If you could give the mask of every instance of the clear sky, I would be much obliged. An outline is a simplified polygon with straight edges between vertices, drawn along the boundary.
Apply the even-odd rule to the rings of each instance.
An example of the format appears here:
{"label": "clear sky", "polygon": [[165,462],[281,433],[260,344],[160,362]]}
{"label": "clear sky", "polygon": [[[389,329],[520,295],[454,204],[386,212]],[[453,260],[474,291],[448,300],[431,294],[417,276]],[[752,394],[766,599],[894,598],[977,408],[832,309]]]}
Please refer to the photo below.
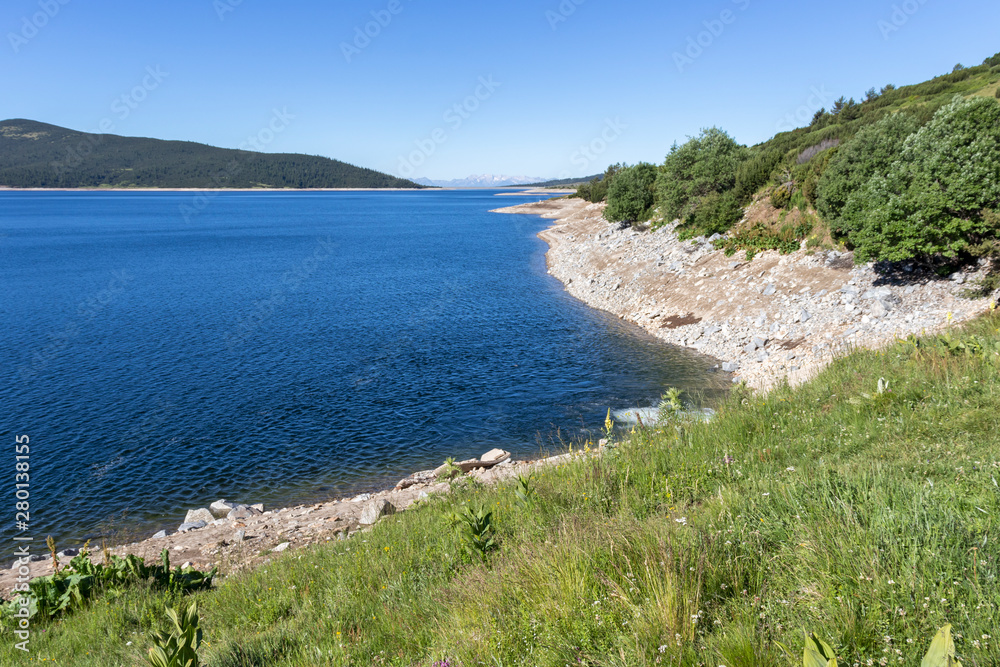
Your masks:
{"label": "clear sky", "polygon": [[455,178],[485,172],[549,177],[594,174],[611,162],[661,161],[672,144],[713,124],[751,145],[789,127],[789,114],[808,116],[840,95],[859,97],[871,86],[913,83],[950,71],[957,62],[972,66],[1000,50],[1000,4],[993,0],[851,1],[812,3],[753,0],[716,0],[696,3],[643,0],[513,0],[502,2],[432,2],[428,0],[150,0],[4,0],[0,9],[0,118],[28,118],[86,131],[110,126],[115,134],[195,141],[235,148],[252,137],[262,151],[319,154],[399,175]]}

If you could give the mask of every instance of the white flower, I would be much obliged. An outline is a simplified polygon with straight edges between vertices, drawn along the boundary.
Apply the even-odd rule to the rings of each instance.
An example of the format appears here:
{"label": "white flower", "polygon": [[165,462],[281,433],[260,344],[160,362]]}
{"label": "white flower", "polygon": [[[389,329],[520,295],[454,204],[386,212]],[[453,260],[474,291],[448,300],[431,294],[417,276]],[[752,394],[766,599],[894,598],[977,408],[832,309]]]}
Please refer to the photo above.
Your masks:
{"label": "white flower", "polygon": [[796,470],[794,466],[790,466],[786,468],[786,471],[791,472],[795,472],[795,470]]}
{"label": "white flower", "polygon": [[687,517],[682,517],[680,518],[675,520],[678,524],[686,525],[687,521]]}

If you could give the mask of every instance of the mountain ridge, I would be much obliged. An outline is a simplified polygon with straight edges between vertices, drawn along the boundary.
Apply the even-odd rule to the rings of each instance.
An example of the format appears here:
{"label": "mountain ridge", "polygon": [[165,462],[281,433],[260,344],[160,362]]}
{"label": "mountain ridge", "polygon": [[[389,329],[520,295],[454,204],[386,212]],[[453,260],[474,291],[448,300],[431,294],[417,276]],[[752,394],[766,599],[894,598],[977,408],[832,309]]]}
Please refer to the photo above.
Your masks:
{"label": "mountain ridge", "polygon": [[394,188],[421,189],[422,185],[384,173],[324,157],[290,153],[268,153],[215,147],[196,142],[88,133],[28,119],[0,120],[0,186],[12,188],[76,188],[99,187],[128,188],[217,188],[221,189],[292,188],[312,189],[339,188]]}

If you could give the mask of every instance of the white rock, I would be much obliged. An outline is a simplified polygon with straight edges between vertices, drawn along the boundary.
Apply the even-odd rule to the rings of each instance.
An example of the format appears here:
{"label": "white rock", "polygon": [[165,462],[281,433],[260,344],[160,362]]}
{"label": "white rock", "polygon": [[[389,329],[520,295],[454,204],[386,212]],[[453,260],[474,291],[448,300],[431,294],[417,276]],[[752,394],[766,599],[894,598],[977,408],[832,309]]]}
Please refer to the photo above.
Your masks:
{"label": "white rock", "polygon": [[484,454],[479,459],[484,462],[490,462],[498,460],[504,457],[508,453],[502,449],[494,448]]}
{"label": "white rock", "polygon": [[289,542],[284,542],[274,547],[273,552],[282,552],[286,550],[291,546]]}
{"label": "white rock", "polygon": [[224,499],[220,499],[212,503],[209,507],[209,509],[216,518],[222,518],[228,515],[229,512],[237,505]]}
{"label": "white rock", "polygon": [[359,519],[359,523],[366,525],[371,525],[377,522],[381,517],[396,513],[396,507],[391,503],[383,499],[379,499],[367,504],[364,508]]}
{"label": "white rock", "polygon": [[205,523],[205,526],[216,518],[209,509],[203,508],[193,510],[189,510],[185,516],[184,523],[195,523],[200,521]]}

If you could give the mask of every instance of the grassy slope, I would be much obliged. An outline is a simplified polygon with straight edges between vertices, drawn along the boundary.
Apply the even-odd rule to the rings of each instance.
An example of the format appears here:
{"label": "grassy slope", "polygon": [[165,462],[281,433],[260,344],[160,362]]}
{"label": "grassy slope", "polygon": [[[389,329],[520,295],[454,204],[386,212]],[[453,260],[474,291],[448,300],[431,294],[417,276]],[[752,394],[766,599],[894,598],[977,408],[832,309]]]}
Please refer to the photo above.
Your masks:
{"label": "grassy slope", "polygon": [[[890,664],[916,665],[937,627],[954,624],[964,665],[1000,664],[1000,585],[997,578],[1000,453],[1000,316],[986,316],[951,336],[951,345],[977,337],[986,349],[950,352],[948,344],[900,343],[884,353],[860,351],[836,362],[807,386],[778,389],[762,399],[736,391],[713,423],[677,425],[627,435],[602,458],[586,458],[536,476],[537,500],[529,510],[516,505],[511,488],[471,488],[384,521],[368,534],[308,551],[287,553],[254,573],[230,578],[213,591],[199,594],[207,643],[201,654],[207,665],[427,665],[447,657],[453,665],[792,665],[777,642],[800,654],[804,627],[831,641],[847,666],[885,657]],[[132,591],[44,628],[35,626],[32,658],[82,666],[136,665],[168,597]],[[486,503],[494,509],[502,546],[487,568],[461,556],[446,516],[465,502]],[[20,664],[10,641],[0,644],[0,664]],[[878,377],[889,379],[891,393],[876,393]]]}

